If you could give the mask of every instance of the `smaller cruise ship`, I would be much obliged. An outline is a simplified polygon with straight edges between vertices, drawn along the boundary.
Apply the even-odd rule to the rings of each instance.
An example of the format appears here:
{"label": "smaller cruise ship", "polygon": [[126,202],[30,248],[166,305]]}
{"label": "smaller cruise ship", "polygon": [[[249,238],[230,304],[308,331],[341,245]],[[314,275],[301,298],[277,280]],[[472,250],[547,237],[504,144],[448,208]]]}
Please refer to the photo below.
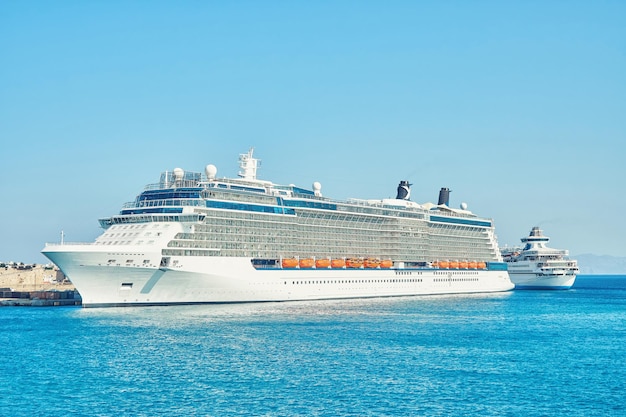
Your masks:
{"label": "smaller cruise ship", "polygon": [[521,238],[524,247],[502,248],[501,252],[503,259],[507,264],[510,278],[515,285],[515,289],[568,289],[572,287],[579,272],[577,261],[569,259],[567,250],[552,249],[546,246],[550,238],[545,236],[539,227],[533,227],[528,237]]}

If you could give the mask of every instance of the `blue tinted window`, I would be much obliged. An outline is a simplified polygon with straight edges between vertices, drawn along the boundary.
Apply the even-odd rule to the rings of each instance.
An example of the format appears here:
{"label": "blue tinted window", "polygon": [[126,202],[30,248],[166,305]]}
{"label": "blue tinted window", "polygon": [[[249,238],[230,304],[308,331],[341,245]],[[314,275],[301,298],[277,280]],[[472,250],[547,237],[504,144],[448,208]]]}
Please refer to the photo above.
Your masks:
{"label": "blue tinted window", "polygon": [[324,202],[311,201],[289,200],[284,200],[283,204],[286,206],[294,207],[311,208],[329,210],[337,210],[337,206],[338,205]]}
{"label": "blue tinted window", "polygon": [[215,208],[234,210],[250,211],[259,212],[279,214],[295,214],[295,212],[289,212],[287,208],[284,212],[282,207],[274,206],[267,206],[244,203],[232,202],[217,201],[208,200],[206,203],[206,207]]}
{"label": "blue tinted window", "polygon": [[158,208],[144,208],[126,209],[121,211],[120,214],[124,215],[125,214],[135,214],[158,213],[182,213],[183,209],[182,208],[164,207]]}
{"label": "blue tinted window", "polygon": [[478,226],[491,227],[491,222],[485,221],[474,220],[462,218],[451,218],[436,216],[430,216],[430,220],[436,222],[448,223],[468,225]]}
{"label": "blue tinted window", "polygon": [[156,190],[144,191],[139,197],[139,201],[153,200],[172,199],[187,199],[200,198],[200,189],[198,188],[187,189],[183,188],[179,188],[177,189]]}

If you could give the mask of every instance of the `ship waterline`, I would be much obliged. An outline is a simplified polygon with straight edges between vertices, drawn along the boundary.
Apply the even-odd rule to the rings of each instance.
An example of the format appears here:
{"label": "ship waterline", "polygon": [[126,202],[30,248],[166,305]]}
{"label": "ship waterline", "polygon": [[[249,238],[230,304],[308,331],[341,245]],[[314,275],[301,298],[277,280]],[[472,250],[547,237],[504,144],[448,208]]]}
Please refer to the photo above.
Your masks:
{"label": "ship waterline", "polygon": [[84,307],[305,300],[507,291],[513,287],[497,246],[493,221],[476,216],[465,208],[453,209],[448,206],[448,194],[440,193],[440,203],[421,205],[409,200],[409,182],[401,182],[396,199],[335,201],[322,196],[320,183],[314,183],[313,190],[278,185],[256,179],[257,162],[251,151],[240,156],[241,178],[215,178],[215,166],[208,165],[204,175],[177,170],[162,175],[159,184],[148,186],[134,201],[125,205],[119,214],[99,221],[105,230],[92,244],[47,244],[42,252],[63,271],[81,293]]}
{"label": "ship waterline", "polygon": [[563,271],[553,271],[555,272],[548,275],[539,275],[535,273],[516,273],[510,272],[516,289],[524,289],[528,290],[532,289],[547,290],[553,289],[556,290],[570,289],[574,285],[577,275]]}

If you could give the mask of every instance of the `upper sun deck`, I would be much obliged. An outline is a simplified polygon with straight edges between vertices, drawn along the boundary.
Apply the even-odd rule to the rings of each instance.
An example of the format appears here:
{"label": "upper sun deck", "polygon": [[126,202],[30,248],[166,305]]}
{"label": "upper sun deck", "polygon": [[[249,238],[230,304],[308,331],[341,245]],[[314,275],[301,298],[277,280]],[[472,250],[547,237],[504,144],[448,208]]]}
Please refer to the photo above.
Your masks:
{"label": "upper sun deck", "polygon": [[[236,201],[239,209],[249,208],[253,211],[267,211],[267,205],[286,208],[331,210],[367,214],[420,218],[427,218],[445,223],[453,219],[459,219],[455,223],[478,226],[490,227],[492,223],[491,219],[479,218],[462,204],[461,209],[453,209],[445,203],[436,205],[432,203],[419,204],[409,200],[407,195],[402,198],[400,193],[396,199],[349,199],[345,201],[332,199],[322,196],[320,183],[314,182],[311,190],[293,185],[280,185],[264,180],[257,179],[255,174],[261,162],[252,157],[252,149],[246,154],[240,155],[240,170],[238,178],[217,177],[217,168],[213,165],[207,165],[203,173],[184,170],[180,168],[163,172],[158,183],[145,185],[143,192],[133,201],[124,204],[121,214],[161,213],[163,210],[170,211],[172,207],[216,207],[214,202],[225,201]],[[271,210],[268,212],[293,214],[293,210]],[[408,181],[402,181],[400,187],[406,187],[406,194],[410,193]],[[217,207],[225,208],[218,204]]]}

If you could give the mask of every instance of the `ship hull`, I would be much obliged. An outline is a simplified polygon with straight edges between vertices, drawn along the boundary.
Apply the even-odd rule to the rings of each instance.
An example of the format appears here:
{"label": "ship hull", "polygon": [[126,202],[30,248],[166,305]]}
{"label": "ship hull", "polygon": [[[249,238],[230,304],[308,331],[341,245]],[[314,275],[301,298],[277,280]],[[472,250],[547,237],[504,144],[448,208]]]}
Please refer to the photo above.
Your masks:
{"label": "ship hull", "polygon": [[514,289],[506,270],[443,270],[428,268],[349,269],[341,268],[299,269],[267,268],[255,269],[250,258],[238,257],[183,257],[169,259],[166,267],[162,266],[160,254],[142,253],[149,261],[142,265],[128,264],[107,264],[110,253],[83,247],[69,248],[63,245],[46,247],[43,253],[61,269],[72,282],[81,295],[83,307],[135,306],[189,304],[263,302],[383,297],[470,293],[481,293],[507,291]]}
{"label": "ship hull", "polygon": [[509,273],[511,280],[515,285],[515,290],[566,290],[571,288],[574,284],[576,278],[575,274],[542,275],[534,273],[516,273],[509,271]]}

